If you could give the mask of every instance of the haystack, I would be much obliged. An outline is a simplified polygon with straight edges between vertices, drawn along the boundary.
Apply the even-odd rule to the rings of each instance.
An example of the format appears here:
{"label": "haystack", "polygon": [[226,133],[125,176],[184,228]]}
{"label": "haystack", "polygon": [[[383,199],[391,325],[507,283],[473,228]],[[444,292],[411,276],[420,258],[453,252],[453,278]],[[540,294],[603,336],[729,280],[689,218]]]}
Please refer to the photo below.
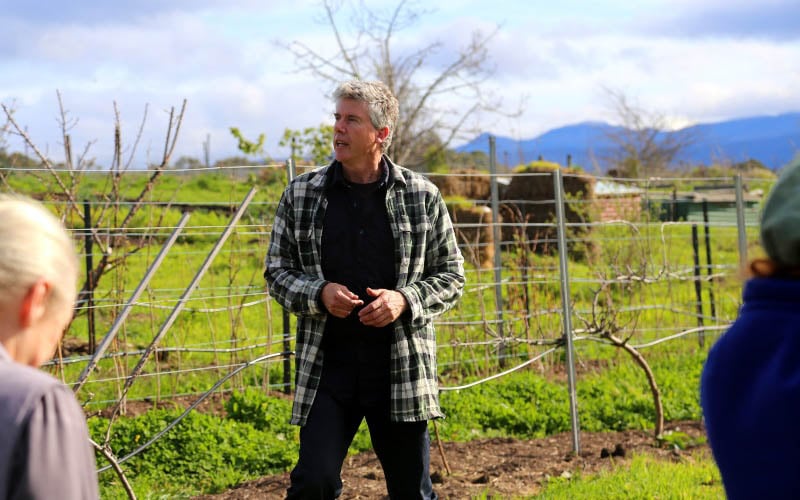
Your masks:
{"label": "haystack", "polygon": [[471,206],[462,204],[452,205],[448,207],[455,229],[458,241],[466,260],[476,266],[485,269],[493,267],[494,263],[494,244],[492,214],[491,209],[486,206]]}
{"label": "haystack", "polygon": [[[554,168],[538,166],[528,166],[517,170],[501,197],[501,212],[503,219],[507,224],[503,226],[503,241],[524,240],[528,248],[534,248],[538,251],[554,251],[557,246],[557,239],[555,193],[553,176]],[[585,223],[591,221],[591,204],[594,194],[594,178],[577,169],[562,168],[565,197],[565,215],[567,223]],[[588,227],[580,226],[568,228],[568,239],[587,236]],[[581,253],[586,249],[580,248]]]}
{"label": "haystack", "polygon": [[465,200],[480,201],[485,201],[490,199],[490,178],[487,172],[474,169],[453,169],[447,174],[429,174],[429,179],[437,186],[444,197],[458,197]]}

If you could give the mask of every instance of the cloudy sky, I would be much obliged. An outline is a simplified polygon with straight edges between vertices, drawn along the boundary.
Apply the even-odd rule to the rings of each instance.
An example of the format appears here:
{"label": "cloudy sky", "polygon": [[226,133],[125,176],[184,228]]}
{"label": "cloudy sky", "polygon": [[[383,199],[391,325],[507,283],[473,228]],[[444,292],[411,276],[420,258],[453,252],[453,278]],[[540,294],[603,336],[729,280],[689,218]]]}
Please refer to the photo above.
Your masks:
{"label": "cloudy sky", "polygon": [[[327,54],[335,43],[319,2],[310,0],[156,0],[74,1],[28,0],[3,5],[0,18],[0,102],[15,110],[15,117],[38,145],[58,161],[63,160],[56,91],[60,92],[69,115],[74,151],[92,144],[88,154],[102,163],[111,157],[115,102],[122,122],[123,141],[130,150],[147,105],[149,114],[133,165],[142,167],[160,155],[169,108],[187,100],[188,106],[175,155],[203,157],[202,142],[210,137],[212,160],[236,154],[236,142],[227,129],[236,125],[248,139],[265,132],[267,153],[274,158],[286,156],[277,143],[285,128],[299,129],[331,120],[330,84],[296,70],[296,61],[281,45],[295,40]],[[505,0],[498,3],[476,0],[442,0],[418,22],[394,35],[398,52],[440,40],[443,50],[429,61],[431,75],[478,30],[487,33],[500,26],[489,47],[495,74],[484,85],[501,97],[509,111],[524,103],[524,113],[512,118],[494,114],[479,116],[478,127],[494,134],[526,140],[552,128],[589,120],[615,121],[606,89],[622,93],[642,108],[665,115],[675,127],[693,123],[800,110],[800,3],[796,0],[602,0]],[[344,39],[351,35],[347,0],[333,0],[341,9],[340,25]],[[364,0],[367,6],[379,11],[396,5],[389,1]],[[9,149],[23,150],[18,138],[8,137]]]}

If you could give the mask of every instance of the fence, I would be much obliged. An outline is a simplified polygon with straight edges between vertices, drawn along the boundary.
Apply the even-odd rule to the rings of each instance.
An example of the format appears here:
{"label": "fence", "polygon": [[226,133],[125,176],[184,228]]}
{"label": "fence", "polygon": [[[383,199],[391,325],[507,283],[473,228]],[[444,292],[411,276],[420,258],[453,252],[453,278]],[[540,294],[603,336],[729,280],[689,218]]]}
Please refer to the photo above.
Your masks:
{"label": "fence", "polygon": [[[739,305],[739,270],[757,239],[758,200],[752,187],[769,188],[759,179],[599,179],[575,170],[499,172],[428,174],[446,195],[463,253],[467,259],[467,283],[461,303],[437,320],[441,390],[463,389],[520,369],[552,370],[562,364],[556,353],[564,352],[576,451],[580,447],[575,387],[576,366],[593,356],[592,344],[618,338],[641,350],[670,342],[695,342],[701,347],[733,320]],[[68,196],[56,195],[45,174],[20,171],[9,177],[10,188],[43,198],[65,219],[82,245],[86,280],[95,286],[81,295],[78,313],[50,369],[75,389],[89,411],[124,412],[141,401],[148,405],[183,398],[194,404],[209,395],[256,385],[268,391],[289,391],[294,322],[266,294],[262,271],[274,211],[291,168],[274,165],[163,174],[158,189],[136,201],[151,172],[131,172],[112,204],[102,192],[105,173],[85,174],[84,184]]]}

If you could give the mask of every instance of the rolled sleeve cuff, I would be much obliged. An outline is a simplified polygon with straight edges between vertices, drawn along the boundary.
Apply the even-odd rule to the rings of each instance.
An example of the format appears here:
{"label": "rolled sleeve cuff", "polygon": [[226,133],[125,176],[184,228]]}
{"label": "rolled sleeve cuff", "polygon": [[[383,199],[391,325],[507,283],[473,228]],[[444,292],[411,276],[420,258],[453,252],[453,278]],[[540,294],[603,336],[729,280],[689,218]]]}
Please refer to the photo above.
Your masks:
{"label": "rolled sleeve cuff", "polygon": [[424,323],[424,313],[422,301],[417,289],[412,286],[408,286],[396,290],[405,297],[409,306],[409,313],[412,324],[417,325]]}
{"label": "rolled sleeve cuff", "polygon": [[330,282],[324,280],[316,280],[309,284],[310,288],[308,298],[309,296],[308,309],[311,315],[317,315],[326,314],[327,312],[323,304],[321,296],[323,288]]}

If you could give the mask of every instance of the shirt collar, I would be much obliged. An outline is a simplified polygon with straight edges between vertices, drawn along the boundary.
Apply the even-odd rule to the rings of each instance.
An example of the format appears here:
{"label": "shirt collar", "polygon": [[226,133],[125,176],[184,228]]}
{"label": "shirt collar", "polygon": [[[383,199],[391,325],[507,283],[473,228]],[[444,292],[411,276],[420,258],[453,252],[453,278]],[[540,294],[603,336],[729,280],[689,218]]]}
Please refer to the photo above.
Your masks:
{"label": "shirt collar", "polygon": [[[351,183],[344,177],[342,164],[338,161],[334,161],[331,168],[326,184],[326,189],[329,189],[335,186],[347,186]],[[381,171],[381,176],[378,182],[378,188],[382,188],[391,183],[392,173],[384,156],[383,158],[382,156],[380,165]]]}

